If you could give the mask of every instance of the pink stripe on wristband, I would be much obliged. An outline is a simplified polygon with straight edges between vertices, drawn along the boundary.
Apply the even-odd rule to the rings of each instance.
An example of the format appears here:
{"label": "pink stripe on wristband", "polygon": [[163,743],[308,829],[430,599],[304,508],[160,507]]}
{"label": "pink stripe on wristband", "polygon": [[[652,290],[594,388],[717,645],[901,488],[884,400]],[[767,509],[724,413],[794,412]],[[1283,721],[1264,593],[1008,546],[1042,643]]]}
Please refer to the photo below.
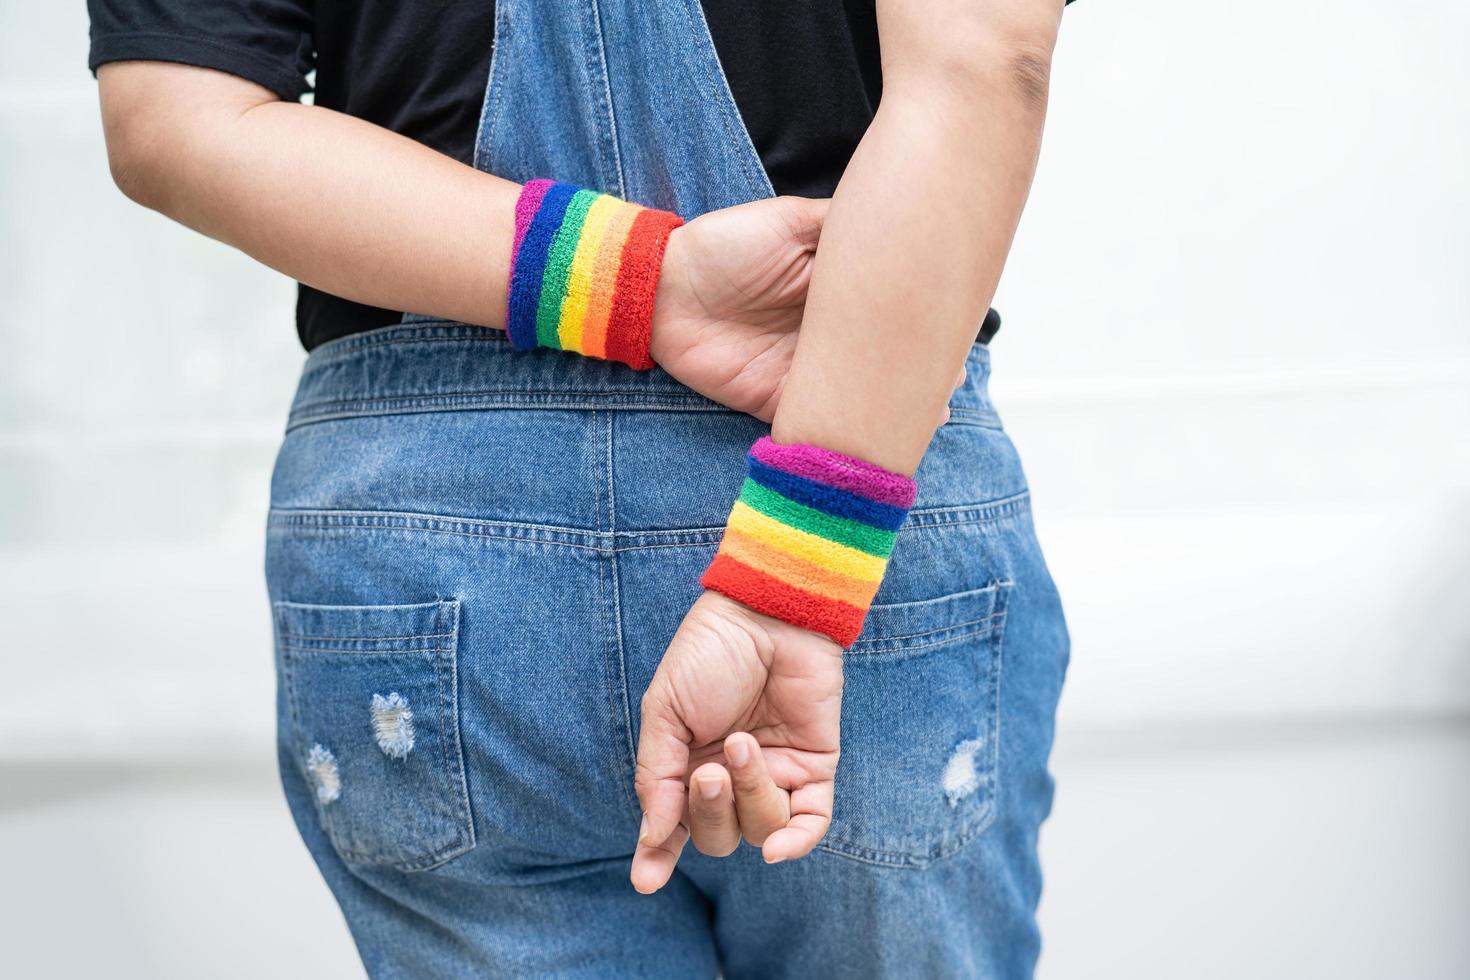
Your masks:
{"label": "pink stripe on wristband", "polygon": [[761,613],[827,636],[843,647],[856,643],[897,541],[898,530],[917,494],[913,480],[857,458],[811,445],[773,443],[768,437],[759,439],[748,455],[747,475],[713,560],[700,583]]}
{"label": "pink stripe on wristband", "polygon": [[752,457],[770,466],[851,492],[879,502],[906,509],[912,507],[916,498],[917,487],[914,481],[859,458],[803,444],[781,444],[762,436],[749,451]]}
{"label": "pink stripe on wristband", "polygon": [[508,282],[513,282],[517,257],[529,227],[547,192],[555,182],[548,179],[534,179],[524,184],[517,200],[515,210],[515,226],[512,253],[509,265]]}

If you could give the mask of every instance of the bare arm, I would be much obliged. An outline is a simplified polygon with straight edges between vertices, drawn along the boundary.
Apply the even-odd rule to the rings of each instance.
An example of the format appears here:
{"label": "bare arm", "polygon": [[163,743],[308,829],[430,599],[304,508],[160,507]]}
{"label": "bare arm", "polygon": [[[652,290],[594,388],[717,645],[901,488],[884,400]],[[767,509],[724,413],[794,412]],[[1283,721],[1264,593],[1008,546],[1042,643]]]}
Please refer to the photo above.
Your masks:
{"label": "bare arm", "polygon": [[[1062,0],[877,0],[885,82],[882,104],[834,194],[817,254],[797,351],[772,427],[777,442],[814,444],[912,475],[920,463],[999,278],[1033,176],[1045,111],[1049,66]],[[645,814],[630,876],[640,892],[664,886],[687,840],[708,855],[728,855],[743,837],[761,848],[768,863],[802,857],[820,842],[832,819],[843,682],[843,650],[828,637],[755,612],[717,591],[699,597],[676,633],[642,701],[636,786]]]}
{"label": "bare arm", "polygon": [[1050,58],[1060,20],[1061,0],[878,0],[884,83],[882,103],[833,196],[817,257],[796,355],[772,429],[776,441],[810,443],[854,455],[907,474],[916,470],[999,279],[1034,173],[1045,114]]}
{"label": "bare arm", "polygon": [[109,159],[116,182],[129,197],[196,230],[238,248],[271,267],[322,290],[373,306],[431,314],[482,325],[501,327],[518,184],[475,170],[412,140],[353,117],[324,108],[280,101],[272,92],[247,80],[207,69],[156,62],[130,61],[103,65],[98,73]]}
{"label": "bare arm", "polygon": [[[404,310],[502,329],[518,184],[477,170],[381,127],[325,108],[285,102],[253,82],[212,70],[157,62],[129,61],[103,65],[98,73],[109,160],[116,183],[129,197],[325,292],[389,310]],[[665,254],[653,310],[652,359],[687,386],[730,407],[771,419],[791,357],[826,201],[781,196],[706,214],[673,231]]]}

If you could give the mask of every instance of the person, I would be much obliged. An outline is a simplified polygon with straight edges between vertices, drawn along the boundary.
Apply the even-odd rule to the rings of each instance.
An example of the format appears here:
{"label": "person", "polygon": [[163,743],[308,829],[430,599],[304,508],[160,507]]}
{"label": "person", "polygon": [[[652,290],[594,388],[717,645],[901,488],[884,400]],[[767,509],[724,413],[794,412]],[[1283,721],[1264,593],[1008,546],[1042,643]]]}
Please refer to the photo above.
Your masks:
{"label": "person", "polygon": [[265,562],[276,638],[280,774],[291,812],[373,976],[1027,976],[1039,953],[1037,832],[1052,802],[1046,763],[1069,645],[1060,603],[1035,538],[1025,474],[987,392],[995,290],[1036,166],[1062,0],[591,3],[295,0],[88,0],[111,174],[127,196],[299,280],[297,329],[308,354],[273,477]]}

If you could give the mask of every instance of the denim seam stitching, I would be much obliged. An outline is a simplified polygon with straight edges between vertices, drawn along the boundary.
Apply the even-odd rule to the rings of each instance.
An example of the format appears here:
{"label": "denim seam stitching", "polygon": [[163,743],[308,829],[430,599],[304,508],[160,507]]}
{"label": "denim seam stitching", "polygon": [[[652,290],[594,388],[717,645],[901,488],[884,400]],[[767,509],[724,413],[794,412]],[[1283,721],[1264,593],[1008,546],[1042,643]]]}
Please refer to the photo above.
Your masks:
{"label": "denim seam stitching", "polygon": [[[627,393],[560,392],[534,396],[497,393],[447,394],[402,397],[370,403],[332,404],[313,404],[310,410],[294,410],[288,418],[286,432],[308,425],[351,418],[458,411],[527,409],[580,411],[616,409],[678,412],[725,413],[727,409],[695,399],[676,401],[677,396],[638,396]],[[589,395],[587,400],[576,400],[579,395]]]}
{"label": "denim seam stitching", "polygon": [[[472,539],[495,539],[551,547],[564,547],[600,553],[628,552],[675,548],[702,547],[718,543],[723,529],[711,529],[694,532],[680,532],[688,535],[688,540],[663,543],[641,543],[622,545],[591,544],[485,531],[462,531],[443,527],[395,525],[378,523],[337,521],[324,523],[298,521],[278,526],[307,528],[315,530],[380,530],[422,533],[444,534]],[[926,525],[926,527],[944,528],[985,524],[980,520],[959,520]],[[581,532],[593,537],[597,532]]]}
{"label": "denim seam stitching", "polygon": [[[614,620],[614,644],[617,656],[617,673],[618,687],[621,693],[622,723],[626,737],[627,754],[621,761],[624,768],[624,787],[634,812],[639,812],[641,808],[636,795],[636,747],[634,743],[631,713],[631,698],[626,660],[626,651],[621,612],[621,597],[618,552],[614,546],[608,557],[612,582],[612,601]],[[606,445],[607,449],[606,470],[608,505],[608,532],[615,543],[617,535],[616,514],[614,419],[609,413],[606,423]]]}
{"label": "denim seam stitching", "polygon": [[[1002,621],[987,622],[972,629],[967,629],[952,635],[941,636],[924,643],[910,644],[894,647],[872,647],[856,651],[856,655],[859,659],[876,661],[897,659],[893,655],[914,653],[944,646],[961,640],[985,637],[995,632]],[[888,637],[874,638],[874,643],[888,642]],[[845,656],[852,656],[854,651],[848,651]]]}
{"label": "denim seam stitching", "polygon": [[[872,638],[869,646],[860,641],[844,653],[844,657],[879,655],[925,649],[950,642],[954,640],[983,634],[994,627],[1002,615],[993,613],[984,617],[926,631],[904,634],[886,634]],[[881,645],[919,639],[928,640],[921,644],[905,644],[896,648]]]}
{"label": "denim seam stitching", "polygon": [[406,636],[390,636],[386,637],[370,636],[343,636],[289,633],[281,633],[279,637],[303,640],[358,641],[386,642],[405,641],[424,639],[436,639],[450,637],[455,634],[449,633],[418,634]]}
{"label": "denim seam stitching", "polygon": [[[327,818],[309,778],[301,770],[301,761],[297,752],[306,739],[301,723],[296,688],[295,666],[290,662],[294,659],[280,643],[278,634],[277,642],[278,650],[282,665],[281,670],[286,688],[286,697],[291,719],[293,737],[291,741],[291,758],[299,774],[307,784],[313,807],[317,812],[320,820],[326,823]],[[282,610],[278,601],[273,606],[275,625],[279,631],[279,620]]]}
{"label": "denim seam stitching", "polygon": [[[475,539],[494,539],[595,551],[639,551],[673,547],[700,547],[717,543],[724,527],[608,532],[520,522],[499,522],[408,512],[273,508],[266,523],[271,528],[307,528],[317,530],[383,530],[444,534]],[[913,528],[943,528],[996,523],[1016,514],[1028,495],[1024,494],[973,507],[948,507],[909,513]],[[951,519],[924,519],[952,514],[968,515]],[[674,538],[667,543],[658,542],[657,538]]]}
{"label": "denim seam stitching", "polygon": [[[287,687],[287,697],[290,710],[294,735],[292,751],[293,760],[300,770],[300,761],[297,757],[297,750],[303,746],[306,740],[305,728],[302,724],[297,692],[295,655],[289,648],[281,646],[279,651],[282,663],[282,670]],[[329,818],[316,795],[315,789],[310,778],[306,778],[314,806],[324,824],[329,823]]]}
{"label": "denim seam stitching", "polygon": [[[457,655],[457,636],[447,657],[435,657],[432,665],[439,702],[439,724],[440,762],[446,784],[453,793],[455,786],[454,773],[450,755],[450,742],[458,743],[458,719],[454,707],[454,692],[445,690],[445,665],[442,661],[447,660],[448,673],[453,677]],[[449,816],[454,833],[451,841],[433,850],[433,863],[425,865],[420,871],[441,864],[464,850],[455,850],[464,843],[464,812],[451,804]],[[458,617],[456,605],[456,635]]]}
{"label": "denim seam stitching", "polygon": [[1007,582],[1005,590],[998,594],[998,600],[1002,605],[1000,622],[996,639],[996,649],[992,703],[992,713],[989,786],[990,790],[990,812],[971,837],[983,834],[993,823],[1000,809],[1003,783],[1000,777],[1001,756],[1000,751],[1002,699],[1001,694],[1004,675],[1004,652],[1005,630],[1009,609],[1009,601],[1013,582]]}
{"label": "denim seam stitching", "polygon": [[[545,525],[517,520],[489,520],[405,510],[338,510],[322,507],[272,507],[272,518],[355,516],[372,517],[401,517],[471,525],[502,527],[520,527],[527,530],[548,530],[603,536],[610,533],[563,525]],[[994,517],[1010,517],[1030,496],[1029,490],[977,504],[952,504],[941,507],[918,507],[908,512],[908,526],[947,526],[953,523],[987,523]],[[701,527],[656,527],[646,530],[618,530],[612,534],[621,538],[644,538],[648,536],[677,536],[692,533],[722,533],[726,525],[708,525]],[[931,520],[945,514],[974,514],[957,520]],[[990,586],[977,591],[989,591]]]}
{"label": "denim seam stitching", "polygon": [[482,152],[488,156],[498,122],[500,101],[503,85],[498,85],[497,66],[501,56],[502,28],[501,21],[505,16],[504,5],[497,5],[491,35],[492,54],[487,74],[487,97],[482,106],[480,117],[477,123],[474,153],[472,157],[472,165],[475,169],[488,171],[488,161],[482,159]]}
{"label": "denim seam stitching", "polygon": [[[691,392],[667,391],[623,391],[608,389],[559,388],[555,390],[538,392],[513,389],[442,390],[426,392],[390,394],[359,398],[335,398],[301,402],[292,409],[292,416],[308,416],[330,410],[340,411],[398,404],[410,404],[438,399],[479,399],[508,398],[511,404],[537,405],[581,398],[602,400],[625,399],[631,402],[652,402],[656,399],[667,399],[670,407],[688,404],[706,406],[715,411],[726,412],[732,411]],[[589,404],[587,408],[605,407]]]}
{"label": "denim seam stitching", "polygon": [[606,109],[606,117],[608,129],[608,140],[612,150],[614,169],[617,182],[617,197],[627,200],[626,182],[619,144],[615,107],[611,90],[606,54],[606,42],[602,26],[598,0],[588,0],[592,15],[593,29]]}
{"label": "denim seam stitching", "polygon": [[429,647],[425,648],[401,648],[390,650],[364,650],[348,648],[310,647],[291,644],[281,644],[282,651],[297,654],[321,655],[366,660],[399,658],[413,654],[445,654],[454,652],[452,648]]}
{"label": "denim seam stitching", "polygon": [[[731,413],[726,408],[697,396],[683,397],[676,393],[660,394],[608,391],[559,391],[530,395],[525,393],[497,392],[443,393],[346,402],[316,402],[290,412],[286,432],[308,425],[354,418],[459,411],[483,411],[515,409],[582,411],[596,410],[655,411],[690,413]],[[982,428],[995,431],[1004,431],[998,415],[975,410],[955,409],[945,426]]]}
{"label": "denim seam stitching", "polygon": [[459,807],[458,818],[463,846],[454,854],[445,856],[445,860],[473,849],[477,842],[473,814],[465,769],[463,744],[458,706],[458,641],[460,629],[460,614],[462,606],[460,598],[457,594],[452,602],[454,631],[454,652],[449,659],[452,732],[454,741],[454,754],[451,760],[450,780],[457,793]]}
{"label": "denim seam stitching", "polygon": [[349,352],[359,352],[386,346],[417,344],[455,343],[460,342],[510,344],[504,329],[477,326],[459,321],[438,318],[410,324],[395,323],[324,342],[311,350],[308,360],[315,359],[319,363],[339,358]]}
{"label": "denim seam stitching", "polygon": [[[443,317],[430,317],[410,324],[396,322],[336,338],[318,345],[311,350],[311,357],[320,361],[338,357],[344,352],[362,350],[390,344],[439,343],[460,341],[485,342],[509,345],[509,340],[505,330],[471,324]],[[967,357],[979,359],[988,364],[990,351],[982,345],[973,345]]]}
{"label": "denim seam stitching", "polygon": [[[759,158],[748,129],[742,120],[737,128],[735,121],[740,120],[739,111],[701,6],[694,0],[680,0],[679,4],[689,28],[688,36],[696,40],[706,55],[698,60],[707,84],[706,94],[720,103],[720,119],[727,141],[747,181],[754,180],[763,187],[765,197],[776,196],[773,185],[763,163],[760,164],[758,178],[752,166],[752,156],[759,163]],[[699,16],[699,23],[695,22],[695,11]]]}

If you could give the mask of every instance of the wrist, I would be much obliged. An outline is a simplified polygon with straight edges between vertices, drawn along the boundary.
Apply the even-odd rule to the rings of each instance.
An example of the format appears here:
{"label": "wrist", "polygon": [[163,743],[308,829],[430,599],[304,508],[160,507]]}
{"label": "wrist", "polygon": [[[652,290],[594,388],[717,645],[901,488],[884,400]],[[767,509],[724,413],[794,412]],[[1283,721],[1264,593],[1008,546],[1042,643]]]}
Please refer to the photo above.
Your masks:
{"label": "wrist", "polygon": [[651,360],[657,364],[668,364],[684,345],[676,324],[687,318],[683,302],[688,290],[689,273],[688,262],[688,225],[682,225],[670,231],[660,270],[651,317],[649,350]]}
{"label": "wrist", "polygon": [[541,347],[571,351],[595,358],[619,361],[641,371],[653,367],[650,352],[653,309],[669,236],[683,221],[677,214],[645,207],[570,184],[535,179],[524,186],[518,200],[507,300],[507,330],[512,346],[525,350]]}
{"label": "wrist", "polygon": [[781,444],[762,437],[747,457],[747,475],[714,559],[701,580],[703,585],[763,614],[827,636],[845,648],[858,640],[868,608],[880,585],[900,527],[914,502],[917,488],[913,480],[864,460],[815,446]]}
{"label": "wrist", "polygon": [[834,645],[836,654],[842,651],[830,636],[770,615],[714,589],[706,588],[695,602],[694,606],[707,606],[720,620],[732,624],[750,638],[756,649],[764,657],[765,651],[773,649],[794,630],[799,630]]}

